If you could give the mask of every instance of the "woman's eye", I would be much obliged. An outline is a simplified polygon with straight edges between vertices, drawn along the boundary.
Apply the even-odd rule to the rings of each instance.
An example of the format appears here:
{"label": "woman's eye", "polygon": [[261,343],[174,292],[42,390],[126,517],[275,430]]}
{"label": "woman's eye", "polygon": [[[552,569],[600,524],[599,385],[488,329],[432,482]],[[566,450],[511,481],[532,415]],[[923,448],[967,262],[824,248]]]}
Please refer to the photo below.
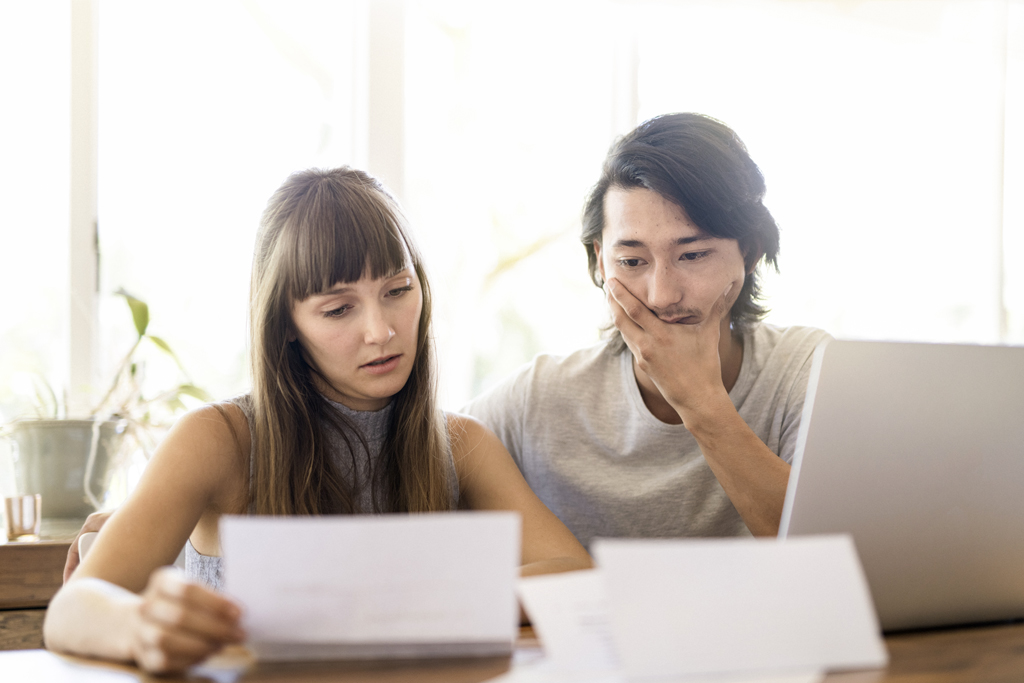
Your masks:
{"label": "woman's eye", "polygon": [[627,258],[623,259],[619,259],[618,262],[620,266],[627,268],[634,268],[638,267],[641,263],[641,259],[635,258]]}
{"label": "woman's eye", "polygon": [[336,318],[340,317],[346,313],[351,307],[350,305],[343,305],[339,307],[339,308],[324,312],[323,315],[326,318]]}
{"label": "woman's eye", "polygon": [[412,286],[410,285],[404,287],[393,289],[388,292],[388,296],[395,298],[402,296],[403,294],[412,290]]}
{"label": "woman's eye", "polygon": [[680,260],[692,261],[696,261],[705,257],[710,253],[707,251],[701,251],[699,252],[690,252],[682,254]]}

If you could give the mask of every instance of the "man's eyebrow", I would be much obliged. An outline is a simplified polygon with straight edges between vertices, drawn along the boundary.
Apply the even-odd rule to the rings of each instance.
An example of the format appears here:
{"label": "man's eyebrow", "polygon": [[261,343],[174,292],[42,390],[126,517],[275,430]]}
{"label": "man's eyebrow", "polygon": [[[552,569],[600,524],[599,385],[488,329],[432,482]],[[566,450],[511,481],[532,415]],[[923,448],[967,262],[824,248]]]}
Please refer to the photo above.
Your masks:
{"label": "man's eyebrow", "polygon": [[[675,245],[682,246],[696,242],[712,239],[711,235],[702,234],[702,235],[678,238],[675,242]],[[617,240],[613,246],[629,248],[646,248],[647,245],[641,240]]]}

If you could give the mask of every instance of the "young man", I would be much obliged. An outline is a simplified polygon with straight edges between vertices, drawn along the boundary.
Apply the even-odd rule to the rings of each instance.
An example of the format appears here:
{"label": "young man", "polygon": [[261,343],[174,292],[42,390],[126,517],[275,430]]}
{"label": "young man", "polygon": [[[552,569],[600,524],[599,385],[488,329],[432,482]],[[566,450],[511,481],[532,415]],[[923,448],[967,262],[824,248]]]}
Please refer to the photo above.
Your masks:
{"label": "young man", "polygon": [[610,340],[564,357],[540,356],[515,375],[464,408],[497,433],[540,498],[587,547],[595,537],[643,537],[773,535],[777,533],[814,347],[829,335],[812,328],[779,329],[760,322],[766,312],[758,303],[758,264],[776,265],[780,231],[763,203],[765,180],[737,136],[724,123],[696,114],[672,114],[651,119],[615,143],[584,209],[582,239],[588,254],[591,279],[604,289],[615,330]]}

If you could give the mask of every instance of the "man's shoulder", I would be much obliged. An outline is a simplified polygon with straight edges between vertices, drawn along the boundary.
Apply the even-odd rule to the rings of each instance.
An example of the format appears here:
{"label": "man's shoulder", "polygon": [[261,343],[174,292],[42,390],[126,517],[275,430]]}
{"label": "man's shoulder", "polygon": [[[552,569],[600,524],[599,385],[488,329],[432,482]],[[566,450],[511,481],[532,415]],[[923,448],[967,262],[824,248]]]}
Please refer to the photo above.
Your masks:
{"label": "man's shoulder", "polygon": [[756,377],[766,371],[772,374],[780,372],[787,374],[800,371],[809,365],[815,349],[821,343],[832,338],[827,332],[818,328],[803,326],[780,327],[767,323],[760,323],[744,333],[744,353],[749,355],[751,365],[750,369]]}
{"label": "man's shoulder", "polygon": [[752,339],[755,345],[770,350],[795,351],[808,348],[810,353],[824,340],[833,338],[828,332],[819,328],[804,326],[796,326],[780,327],[763,321],[754,326],[745,336]]}

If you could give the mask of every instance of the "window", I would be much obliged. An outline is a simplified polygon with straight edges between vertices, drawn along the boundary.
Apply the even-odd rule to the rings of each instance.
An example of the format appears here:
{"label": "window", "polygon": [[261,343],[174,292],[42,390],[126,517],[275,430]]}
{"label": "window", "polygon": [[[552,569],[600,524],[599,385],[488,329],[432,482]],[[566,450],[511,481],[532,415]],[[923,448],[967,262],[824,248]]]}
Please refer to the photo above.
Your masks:
{"label": "window", "polygon": [[[378,173],[399,192],[425,253],[434,284],[444,406],[454,409],[540,351],[565,352],[595,341],[606,317],[602,295],[589,281],[577,235],[580,210],[610,141],[646,117],[669,111],[702,111],[724,120],[742,136],[769,182],[768,204],[783,226],[782,275],[766,279],[772,322],[821,326],[842,337],[1024,343],[1024,217],[1024,143],[1024,4],[1018,0],[963,2],[776,0],[736,1],[483,3],[443,1],[284,2],[261,0],[164,3],[94,0],[98,13],[98,204],[100,247],[97,377],[113,366],[132,338],[130,317],[112,292],[121,286],[150,303],[153,329],[175,348],[195,381],[220,398],[246,391],[246,302],[252,246],[260,212],[273,189],[293,170],[350,163]],[[0,278],[5,294],[0,330],[0,420],[10,419],[26,406],[26,372],[41,372],[58,389],[67,386],[70,358],[68,251],[69,11],[23,3],[0,8],[0,54],[12,104],[2,113],[4,226]]]}
{"label": "window", "polygon": [[0,117],[0,198],[3,214],[0,233],[0,423],[32,409],[35,392],[43,388],[32,378],[43,377],[60,392],[66,381],[69,346],[67,324],[69,303],[68,252],[68,217],[70,58],[70,14],[68,6],[46,3],[0,3],[0,81],[5,89]]}
{"label": "window", "polygon": [[653,5],[639,29],[641,118],[674,110],[702,111],[726,121],[740,133],[765,175],[769,190],[766,202],[783,228],[781,277],[770,277],[767,288],[775,322],[821,326],[837,336],[954,342],[1024,342],[1020,282],[1011,266],[1021,257],[1021,194],[1008,189],[1024,186],[1020,173],[1024,43],[1021,3],[878,0],[866,2],[689,2]]}

